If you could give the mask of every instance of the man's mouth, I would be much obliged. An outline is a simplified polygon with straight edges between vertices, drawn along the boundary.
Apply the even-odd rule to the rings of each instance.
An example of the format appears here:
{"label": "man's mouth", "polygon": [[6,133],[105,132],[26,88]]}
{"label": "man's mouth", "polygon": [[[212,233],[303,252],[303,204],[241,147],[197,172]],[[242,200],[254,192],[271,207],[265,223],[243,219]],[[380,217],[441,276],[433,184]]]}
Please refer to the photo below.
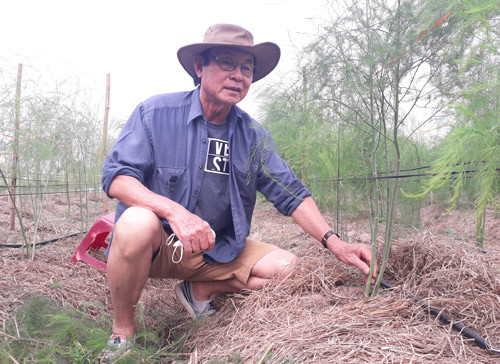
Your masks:
{"label": "man's mouth", "polygon": [[237,92],[241,92],[241,88],[235,87],[224,87],[227,89],[231,91]]}

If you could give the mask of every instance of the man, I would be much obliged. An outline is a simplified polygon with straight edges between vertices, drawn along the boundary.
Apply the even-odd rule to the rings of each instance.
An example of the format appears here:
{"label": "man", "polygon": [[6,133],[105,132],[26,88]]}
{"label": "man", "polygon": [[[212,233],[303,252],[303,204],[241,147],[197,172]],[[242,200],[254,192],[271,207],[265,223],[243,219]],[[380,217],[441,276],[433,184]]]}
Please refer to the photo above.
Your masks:
{"label": "man", "polygon": [[268,42],[254,45],[251,33],[236,25],[220,24],[208,28],[203,42],[182,47],[178,52],[179,61],[198,86],[194,91],[155,96],[140,104],[127,122],[103,166],[103,188],[109,196],[119,200],[112,243],[109,250],[107,271],[114,313],[113,333],[108,346],[118,348],[129,346],[135,332],[134,310],[148,277],[181,279],[175,290],[177,299],[195,319],[213,314],[210,295],[220,292],[237,292],[243,289],[258,289],[289,274],[297,259],[295,255],[272,245],[248,239],[256,192],[260,191],[283,214],[290,215],[303,229],[329,249],[341,261],[355,266],[368,276],[372,253],[367,245],[343,243],[324,220],[306,188],[276,153],[272,139],[249,115],[235,105],[245,97],[251,84],[264,77],[274,69],[280,59],[280,49],[276,44]]}

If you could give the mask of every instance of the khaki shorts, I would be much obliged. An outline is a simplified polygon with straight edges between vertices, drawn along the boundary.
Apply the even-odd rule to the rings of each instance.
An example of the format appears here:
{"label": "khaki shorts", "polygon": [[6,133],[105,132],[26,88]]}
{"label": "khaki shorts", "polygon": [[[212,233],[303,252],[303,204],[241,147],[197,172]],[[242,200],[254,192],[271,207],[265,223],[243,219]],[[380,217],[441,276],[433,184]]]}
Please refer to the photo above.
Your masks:
{"label": "khaki shorts", "polygon": [[[166,232],[163,231],[162,238],[162,242],[156,256],[153,260],[149,274],[149,278],[170,278],[191,281],[212,281],[232,279],[234,278],[243,284],[246,284],[252,269],[255,264],[268,253],[279,248],[273,245],[249,239],[247,239],[244,249],[240,252],[232,262],[226,263],[218,263],[210,264],[204,261],[202,253],[196,253],[188,257],[188,254],[184,254],[182,260],[177,264],[172,261],[172,256],[174,252],[173,244],[167,245],[166,241],[168,237]],[[175,262],[180,259],[180,249],[176,249],[174,257]]]}

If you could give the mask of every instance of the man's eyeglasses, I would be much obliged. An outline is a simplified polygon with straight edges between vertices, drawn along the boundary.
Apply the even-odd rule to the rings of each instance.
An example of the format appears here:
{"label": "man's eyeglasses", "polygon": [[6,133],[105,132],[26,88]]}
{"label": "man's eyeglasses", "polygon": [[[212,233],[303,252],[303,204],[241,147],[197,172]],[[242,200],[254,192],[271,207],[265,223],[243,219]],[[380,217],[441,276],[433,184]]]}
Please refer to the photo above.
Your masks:
{"label": "man's eyeglasses", "polygon": [[242,63],[240,64],[236,63],[229,59],[217,56],[209,56],[209,58],[213,59],[216,61],[220,68],[226,71],[231,71],[235,70],[239,65],[240,67],[241,74],[247,77],[252,77],[257,69],[253,64],[249,63]]}

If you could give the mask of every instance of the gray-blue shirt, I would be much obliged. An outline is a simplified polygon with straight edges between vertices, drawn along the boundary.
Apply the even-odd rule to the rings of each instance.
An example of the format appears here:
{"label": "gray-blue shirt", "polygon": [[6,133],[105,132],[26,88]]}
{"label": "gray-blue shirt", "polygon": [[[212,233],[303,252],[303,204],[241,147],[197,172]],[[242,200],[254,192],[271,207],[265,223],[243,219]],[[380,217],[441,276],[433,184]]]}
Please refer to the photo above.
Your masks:
{"label": "gray-blue shirt", "polygon": [[[117,175],[127,175],[136,178],[147,188],[180,204],[190,211],[194,211],[200,194],[208,145],[207,123],[204,119],[199,94],[199,87],[192,91],[160,95],[151,98],[138,105],[124,126],[115,144],[108,154],[103,166],[102,182],[104,191],[109,194],[109,188],[112,181]],[[213,249],[204,253],[205,260],[210,263],[214,261],[224,263],[232,261],[243,248],[250,229],[257,191],[261,192],[283,214],[290,215],[303,199],[310,194],[288,165],[277,155],[274,142],[268,132],[239,107],[233,106],[228,117],[229,129],[229,193],[234,232],[217,241]],[[127,207],[120,202],[117,207],[116,220]],[[168,221],[162,220],[163,225],[168,228]]]}

